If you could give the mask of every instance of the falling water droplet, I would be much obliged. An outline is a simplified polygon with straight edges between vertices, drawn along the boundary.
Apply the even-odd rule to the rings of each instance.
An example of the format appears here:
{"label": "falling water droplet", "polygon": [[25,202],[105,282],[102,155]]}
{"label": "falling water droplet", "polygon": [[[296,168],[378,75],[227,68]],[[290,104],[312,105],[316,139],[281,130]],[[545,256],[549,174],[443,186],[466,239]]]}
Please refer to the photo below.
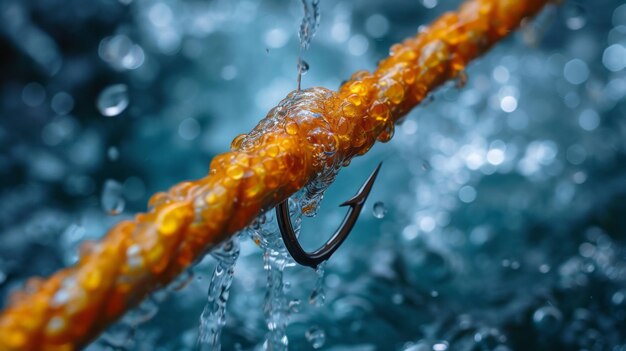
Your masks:
{"label": "falling water droplet", "polygon": [[117,85],[112,85],[106,88],[99,94],[96,105],[102,115],[108,117],[113,117],[122,113],[129,105],[128,92],[128,87],[124,84],[115,84]]}
{"label": "falling water droplet", "polygon": [[122,195],[123,188],[122,184],[114,180],[109,179],[105,183],[102,191],[101,198],[101,205],[105,212],[111,215],[118,215],[124,210],[125,206],[125,201]]}
{"label": "falling water droplet", "polygon": [[387,212],[387,209],[385,204],[383,203],[385,202],[377,201],[373,206],[373,214],[376,218],[380,219],[384,218]]}
{"label": "falling water droplet", "polygon": [[308,72],[309,68],[309,64],[304,60],[299,60],[297,66],[297,67],[299,74],[304,75]]}
{"label": "falling water droplet", "polygon": [[318,265],[316,269],[317,279],[315,287],[311,294],[309,298],[309,304],[319,307],[323,306],[325,302],[326,296],[325,297],[324,282],[325,266],[326,262],[322,262],[322,263]]}
{"label": "falling water droplet", "polygon": [[318,349],[322,347],[325,343],[326,337],[324,330],[316,326],[313,326],[306,331],[305,334],[307,341],[309,341],[314,349]]}

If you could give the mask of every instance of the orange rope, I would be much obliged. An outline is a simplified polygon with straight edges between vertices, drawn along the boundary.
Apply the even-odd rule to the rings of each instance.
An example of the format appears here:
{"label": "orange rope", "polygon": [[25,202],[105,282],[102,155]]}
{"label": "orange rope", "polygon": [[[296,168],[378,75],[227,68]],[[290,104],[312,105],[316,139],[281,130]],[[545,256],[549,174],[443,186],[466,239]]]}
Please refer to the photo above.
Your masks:
{"label": "orange rope", "polygon": [[87,344],[104,329],[151,292],[164,286],[210,249],[250,223],[261,211],[272,208],[308,183],[325,176],[348,164],[353,156],[364,154],[378,140],[386,143],[393,135],[394,123],[438,86],[452,78],[462,79],[465,66],[521,24],[524,19],[537,13],[549,0],[468,0],[455,12],[446,13],[420,34],[392,47],[390,57],[381,62],[375,72],[359,71],[336,92],[320,87],[292,93],[268,114],[250,134],[237,136],[232,144],[232,151],[217,156],[212,160],[209,175],[199,180],[180,183],[167,192],[154,195],[149,203],[149,211],[135,216],[134,220],[119,223],[98,243],[84,246],[78,264],[59,271],[45,280],[34,278],[27,283],[25,289],[12,295],[6,309],[0,316],[0,350],[73,350]]}

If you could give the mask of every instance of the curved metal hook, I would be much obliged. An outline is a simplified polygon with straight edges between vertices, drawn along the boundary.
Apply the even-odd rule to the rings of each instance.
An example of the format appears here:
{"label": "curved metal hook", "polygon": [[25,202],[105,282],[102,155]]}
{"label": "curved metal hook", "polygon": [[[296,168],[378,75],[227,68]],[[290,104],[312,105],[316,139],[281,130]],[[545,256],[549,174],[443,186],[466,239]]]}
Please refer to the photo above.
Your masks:
{"label": "curved metal hook", "polygon": [[305,251],[300,245],[292,225],[289,210],[288,199],[280,203],[276,208],[276,212],[278,224],[283,240],[287,249],[296,262],[302,265],[308,266],[315,269],[319,264],[329,259],[334,252],[338,249],[350,233],[358,218],[375,180],[382,165],[382,161],[367,179],[358,191],[355,196],[341,204],[340,207],[346,206],[350,207],[341,225],[324,245],[315,251],[310,253]]}

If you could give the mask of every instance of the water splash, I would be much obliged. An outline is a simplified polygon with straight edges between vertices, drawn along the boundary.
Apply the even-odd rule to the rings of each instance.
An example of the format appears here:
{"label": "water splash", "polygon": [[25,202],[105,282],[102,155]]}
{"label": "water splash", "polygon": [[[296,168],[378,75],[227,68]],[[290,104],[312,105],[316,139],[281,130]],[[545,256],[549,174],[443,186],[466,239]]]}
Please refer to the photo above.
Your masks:
{"label": "water splash", "polygon": [[309,298],[309,303],[314,306],[319,307],[323,306],[326,300],[326,296],[324,287],[324,283],[325,269],[326,261],[317,266],[316,270],[317,278],[315,286]]}
{"label": "water splash", "polygon": [[301,0],[303,5],[304,14],[300,26],[298,34],[300,41],[300,52],[297,64],[298,73],[297,82],[297,89],[301,90],[301,77],[308,72],[309,66],[307,62],[303,60],[303,54],[309,48],[311,41],[315,34],[319,26],[320,18],[319,0]]}
{"label": "water splash", "polygon": [[240,251],[239,240],[238,236],[234,236],[232,239],[224,243],[210,254],[219,261],[214,271],[209,285],[207,302],[201,315],[197,345],[197,350],[212,350],[219,351],[221,348],[221,332],[225,323],[225,307],[229,297],[229,289],[233,279],[234,271],[234,267]]}
{"label": "water splash", "polygon": [[283,274],[285,266],[285,260],[283,256],[279,251],[272,249],[266,249],[264,255],[264,268],[268,274],[267,281],[267,289],[264,306],[264,311],[266,318],[266,323],[269,331],[263,346],[263,350],[288,350],[288,341],[286,333],[286,328],[288,324],[288,317],[289,309],[284,288]]}
{"label": "water splash", "polygon": [[310,217],[316,217],[320,204],[323,199],[325,192],[334,181],[338,173],[338,169],[327,167],[317,178],[305,186],[300,202],[303,215]]}
{"label": "water splash", "polygon": [[[290,301],[286,293],[286,284],[284,280],[284,271],[286,267],[294,266],[295,264],[285,247],[276,222],[274,211],[270,211],[258,217],[250,228],[252,239],[264,250],[264,268],[267,273],[267,288],[264,305],[264,312],[268,332],[262,350],[288,350],[288,340],[286,331],[289,321],[289,314],[297,310]],[[290,210],[294,230],[299,234],[301,219],[301,210],[299,206],[298,194],[289,200]]]}

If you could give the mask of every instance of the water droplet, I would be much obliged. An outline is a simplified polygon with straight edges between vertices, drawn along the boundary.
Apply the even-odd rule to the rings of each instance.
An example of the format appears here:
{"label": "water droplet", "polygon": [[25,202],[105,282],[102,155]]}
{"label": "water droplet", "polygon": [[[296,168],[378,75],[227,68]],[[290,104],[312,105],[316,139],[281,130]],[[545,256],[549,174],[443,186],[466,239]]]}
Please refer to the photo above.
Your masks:
{"label": "water droplet", "polygon": [[365,29],[367,33],[371,36],[375,38],[380,38],[384,36],[388,33],[390,25],[389,24],[389,20],[384,16],[380,14],[374,14],[367,19],[365,23]]}
{"label": "water droplet", "polygon": [[564,65],[563,72],[564,78],[570,83],[575,85],[579,85],[587,81],[589,77],[590,72],[587,63],[580,59],[576,58],[569,61]]}
{"label": "water droplet", "polygon": [[1,259],[0,260],[0,286],[6,281],[7,277],[7,269],[6,269],[4,261]]}
{"label": "water droplet", "polygon": [[376,218],[380,219],[384,218],[387,213],[387,209],[385,204],[383,203],[385,202],[377,201],[373,206],[373,214]]}
{"label": "water droplet", "polygon": [[85,240],[86,229],[82,226],[76,224],[72,224],[67,228],[64,231],[61,235],[60,239],[60,243],[64,250],[64,259],[67,264],[73,264],[77,262],[79,258],[79,244]]}
{"label": "water droplet", "polygon": [[105,212],[111,215],[118,215],[124,210],[125,206],[125,201],[122,195],[123,188],[122,184],[114,180],[108,179],[105,183],[102,191],[101,198],[101,205]]}
{"label": "water droplet", "polygon": [[304,60],[303,61],[302,59],[298,61],[297,67],[299,74],[304,75],[308,72],[310,67],[308,63]]}
{"label": "water droplet", "polygon": [[156,300],[151,296],[143,301],[139,306],[131,311],[125,316],[123,321],[129,323],[133,327],[135,327],[146,322],[150,320],[157,314],[159,310],[159,306]]}
{"label": "water droplet", "polygon": [[318,349],[322,347],[325,343],[326,337],[324,330],[316,326],[309,328],[305,333],[306,340],[309,341],[314,349]]}
{"label": "water droplet", "polygon": [[45,100],[46,96],[46,92],[44,87],[40,84],[36,82],[31,82],[24,86],[22,93],[22,99],[27,106],[34,107],[41,105]]}
{"label": "water droplet", "polygon": [[393,294],[391,299],[393,303],[394,304],[399,305],[403,303],[405,299],[403,295],[399,293],[394,293],[396,294]]}
{"label": "water droplet", "polygon": [[107,151],[107,156],[110,161],[117,161],[117,160],[119,156],[119,151],[115,146],[111,146]]}
{"label": "water droplet", "polygon": [[448,350],[449,346],[448,342],[446,341],[442,341],[434,344],[432,348],[433,350],[434,351],[444,351]]}
{"label": "water droplet", "polygon": [[577,30],[581,29],[585,26],[586,22],[586,11],[584,7],[579,4],[570,1],[565,4],[563,11],[565,19],[565,23],[568,28],[572,30]]}
{"label": "water droplet", "polygon": [[477,197],[477,193],[475,189],[471,186],[467,185],[461,188],[458,193],[458,196],[461,201],[465,203],[469,203],[473,202],[476,198]]}
{"label": "water droplet", "polygon": [[562,313],[556,308],[552,306],[545,306],[536,310],[533,314],[533,322],[536,328],[540,330],[548,333],[552,333],[556,332],[559,328],[561,324],[562,320]]}
{"label": "water droplet", "polygon": [[611,296],[611,301],[613,305],[618,306],[622,306],[625,304],[626,300],[626,291],[621,290],[616,292]]}
{"label": "water droplet", "polygon": [[195,119],[191,118],[185,118],[179,125],[178,132],[180,137],[185,140],[191,141],[198,137],[201,131],[201,127],[199,123]]}
{"label": "water droplet", "polygon": [[422,5],[428,9],[432,9],[437,6],[438,2],[438,0],[422,0]]}
{"label": "water droplet", "polygon": [[416,344],[411,344],[406,346],[401,350],[404,351],[431,351],[432,349],[428,343],[421,341]]}
{"label": "water droplet", "polygon": [[102,115],[108,117],[113,117],[122,113],[129,105],[128,92],[128,87],[124,84],[115,84],[117,85],[112,85],[106,88],[99,94],[96,105]]}
{"label": "water droplet", "polygon": [[290,314],[293,314],[299,312],[300,310],[301,301],[298,299],[294,299],[289,302],[289,310]]}
{"label": "water droplet", "polygon": [[54,112],[60,115],[65,115],[71,112],[74,107],[74,101],[73,97],[69,94],[65,92],[59,92],[52,97],[51,103],[51,107]]}
{"label": "water droplet", "polygon": [[623,58],[626,57],[626,46],[619,44],[613,44],[608,47],[603,51],[602,60],[603,65],[611,72],[618,72],[626,68],[626,60]]}
{"label": "water droplet", "polygon": [[115,69],[120,70],[133,70],[139,68],[144,62],[145,58],[145,54],[142,48],[125,35],[118,35],[116,36],[103,38],[99,45],[98,53],[101,58]]}

